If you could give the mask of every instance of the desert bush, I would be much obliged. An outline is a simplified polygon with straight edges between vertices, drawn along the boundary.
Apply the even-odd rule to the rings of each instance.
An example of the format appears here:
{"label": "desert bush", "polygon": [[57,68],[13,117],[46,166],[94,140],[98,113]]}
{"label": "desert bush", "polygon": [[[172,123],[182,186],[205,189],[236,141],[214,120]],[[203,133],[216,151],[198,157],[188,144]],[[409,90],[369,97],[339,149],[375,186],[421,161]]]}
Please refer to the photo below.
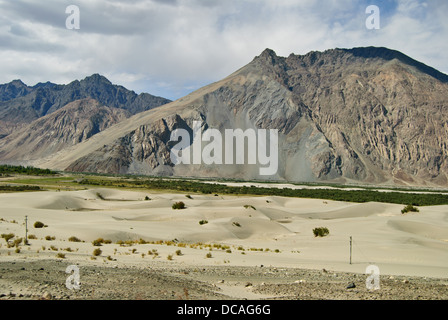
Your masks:
{"label": "desert bush", "polygon": [[244,205],[244,208],[249,209],[250,208],[254,210],[256,210],[256,208],[254,206],[250,205]]}
{"label": "desert bush", "polygon": [[185,203],[181,201],[179,202],[177,202],[172,205],[172,208],[176,210],[185,209]]}
{"label": "desert bush", "polygon": [[147,196],[146,195],[144,200],[147,201],[152,200]]}
{"label": "desert bush", "polygon": [[74,236],[71,237],[67,240],[70,242],[80,242],[82,241],[78,238]]}
{"label": "desert bush", "polygon": [[208,224],[208,221],[206,220],[202,220],[200,221],[199,222],[200,225]]}
{"label": "desert bush", "polygon": [[93,246],[102,246],[102,243],[104,243],[104,239],[103,238],[99,238],[97,239],[92,241]]}
{"label": "desert bush", "polygon": [[178,256],[182,255],[182,251],[180,250],[176,250],[176,255]]}
{"label": "desert bush", "polygon": [[101,249],[97,248],[93,251],[93,256],[97,256],[101,255],[102,251]]}
{"label": "desert bush", "polygon": [[193,199],[191,195],[186,195],[185,197],[189,199]]}
{"label": "desert bush", "polygon": [[37,239],[37,237],[35,235],[31,234],[29,236],[28,234],[28,239],[34,240],[32,239]]}
{"label": "desert bush", "polygon": [[240,223],[236,222],[233,222],[232,225],[237,227],[241,227]]}
{"label": "desert bush", "polygon": [[206,254],[206,258],[212,258],[212,252],[211,254],[210,252]]}
{"label": "desert bush", "polygon": [[329,232],[328,228],[324,227],[313,228],[313,233],[315,237],[324,237],[328,235],[329,233]]}
{"label": "desert bush", "polygon": [[21,244],[23,240],[22,238],[17,238],[19,239],[15,239],[13,243],[13,246],[17,247]]}
{"label": "desert bush", "polygon": [[55,237],[54,236],[50,236],[48,235],[44,238],[48,241],[56,240],[55,239]]}
{"label": "desert bush", "polygon": [[56,257],[58,258],[65,259],[66,255],[65,257],[65,254],[58,252],[60,253],[57,253]]}
{"label": "desert bush", "polygon": [[412,205],[408,205],[400,211],[402,212],[400,213],[404,214],[410,212],[419,212],[419,209],[415,207]]}
{"label": "desert bush", "polygon": [[168,255],[167,258],[167,260],[172,260],[173,258],[173,256],[172,255]]}
{"label": "desert bush", "polygon": [[7,242],[11,239],[15,237],[15,234],[11,233],[7,234],[1,234],[1,237],[5,239],[6,243]]}
{"label": "desert bush", "polygon": [[45,227],[45,224],[40,221],[36,221],[34,224],[34,228],[41,228]]}

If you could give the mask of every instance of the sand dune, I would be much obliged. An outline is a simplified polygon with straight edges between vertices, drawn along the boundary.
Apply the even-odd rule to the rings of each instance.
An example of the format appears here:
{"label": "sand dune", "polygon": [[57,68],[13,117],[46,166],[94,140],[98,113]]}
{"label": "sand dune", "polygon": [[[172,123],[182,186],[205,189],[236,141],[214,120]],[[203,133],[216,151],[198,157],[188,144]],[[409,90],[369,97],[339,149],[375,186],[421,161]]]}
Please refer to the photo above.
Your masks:
{"label": "sand dune", "polygon": [[443,226],[427,223],[411,221],[400,221],[395,220],[387,222],[389,225],[398,230],[428,238],[437,240],[448,241],[448,228],[445,226]]}
{"label": "sand dune", "polygon": [[[177,263],[196,264],[267,265],[291,267],[320,268],[364,273],[366,266],[373,263],[379,266],[383,273],[448,277],[446,270],[448,263],[448,206],[423,207],[419,213],[402,215],[400,205],[376,203],[359,204],[320,200],[273,197],[193,195],[189,199],[183,194],[137,192],[101,188],[81,191],[18,193],[0,194],[0,233],[13,233],[18,237],[24,237],[23,217],[28,216],[29,232],[37,237],[28,248],[28,259],[37,259],[55,255],[48,248],[53,245],[59,248],[71,247],[76,253],[67,253],[67,259],[90,259],[93,248],[91,241],[98,238],[110,239],[113,244],[102,246],[103,256],[118,254],[116,263],[144,263],[145,257],[124,253],[126,249],[114,243],[118,240],[177,241],[189,244],[206,243],[227,245],[230,251],[214,250],[212,259],[204,259],[205,249],[184,247],[182,256],[177,259]],[[148,245],[136,245],[138,252],[143,253],[155,248],[162,254],[173,254],[175,247],[152,244]],[[24,250],[15,256],[12,249],[6,247],[4,242],[0,250],[0,259],[24,258],[27,254]],[[330,230],[329,236],[322,238],[314,237],[312,230],[322,225]],[[354,238],[353,255],[353,264],[349,265],[349,236]],[[185,210],[173,210],[171,206],[176,201],[182,201],[187,205]],[[43,221],[48,227],[40,229],[33,228],[34,221]],[[84,241],[80,243],[67,242],[72,235]],[[53,241],[44,240],[47,235],[56,237]],[[144,200],[147,195],[152,200]],[[42,252],[42,246],[47,248]]]}

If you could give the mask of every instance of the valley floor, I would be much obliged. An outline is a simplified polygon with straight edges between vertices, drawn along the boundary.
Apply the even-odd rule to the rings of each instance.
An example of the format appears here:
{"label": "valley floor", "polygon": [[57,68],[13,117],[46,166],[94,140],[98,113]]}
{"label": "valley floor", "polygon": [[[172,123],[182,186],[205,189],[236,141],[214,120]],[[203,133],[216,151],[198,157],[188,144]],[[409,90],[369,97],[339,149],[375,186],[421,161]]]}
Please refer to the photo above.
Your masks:
{"label": "valley floor", "polygon": [[[13,234],[9,242],[0,238],[0,299],[155,299],[159,300],[182,299],[375,299],[448,299],[448,206],[420,207],[418,213],[401,214],[402,205],[378,203],[360,204],[322,200],[259,196],[204,195],[120,190],[111,188],[72,191],[49,191],[0,194],[0,234]],[[71,265],[78,265],[81,284],[80,290],[66,288],[66,268]],[[379,269],[380,290],[368,290],[366,268],[373,265]],[[327,227],[331,233],[324,237],[315,237],[312,230],[318,227]],[[187,207],[182,210],[173,210],[172,204],[183,201]],[[29,244],[25,245],[25,217],[27,217]],[[40,229],[34,226],[36,220],[46,225]],[[350,237],[352,237],[352,260],[350,264]]]}

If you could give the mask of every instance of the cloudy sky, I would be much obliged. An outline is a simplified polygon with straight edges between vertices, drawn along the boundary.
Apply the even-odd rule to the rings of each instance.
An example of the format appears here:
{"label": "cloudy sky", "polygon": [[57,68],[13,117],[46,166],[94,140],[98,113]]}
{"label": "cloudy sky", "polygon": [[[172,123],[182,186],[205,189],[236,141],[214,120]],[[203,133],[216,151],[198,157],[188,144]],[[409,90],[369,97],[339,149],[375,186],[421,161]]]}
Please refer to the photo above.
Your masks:
{"label": "cloudy sky", "polygon": [[[6,83],[19,78],[29,85],[48,81],[63,84],[97,73],[104,75],[115,84],[119,84],[137,92],[146,92],[175,100],[202,86],[221,79],[248,63],[266,48],[272,48],[278,55],[287,56],[291,53],[304,54],[310,51],[363,46],[383,46],[398,50],[443,72],[448,74],[448,1],[442,0],[183,0],[0,0],[0,83]],[[371,4],[380,8],[380,29],[366,29],[366,9]],[[78,6],[80,13],[80,29],[66,29],[66,20],[73,21],[65,9],[70,5]]]}

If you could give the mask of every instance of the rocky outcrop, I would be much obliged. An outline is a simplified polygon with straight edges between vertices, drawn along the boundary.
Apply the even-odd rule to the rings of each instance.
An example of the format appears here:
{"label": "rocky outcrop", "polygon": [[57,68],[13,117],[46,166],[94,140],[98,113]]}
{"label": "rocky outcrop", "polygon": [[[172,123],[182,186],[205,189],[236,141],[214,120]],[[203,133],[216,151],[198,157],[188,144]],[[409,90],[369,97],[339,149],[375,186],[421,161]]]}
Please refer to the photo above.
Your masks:
{"label": "rocky outcrop", "polygon": [[160,119],[149,125],[143,125],[115,141],[113,145],[105,145],[96,151],[86,156],[79,159],[66,168],[67,171],[81,172],[116,173],[160,174],[169,175],[173,174],[170,156],[169,142],[172,131],[178,128],[188,128],[185,122],[177,114],[166,119]]}
{"label": "rocky outcrop", "polygon": [[86,140],[109,127],[129,117],[130,113],[122,109],[108,107],[101,105],[98,101],[91,99],[83,99],[70,103],[64,107],[46,116],[40,118],[34,121],[29,125],[16,132],[9,135],[0,141],[0,158],[4,161],[12,160],[14,161],[35,160],[58,152],[66,148],[73,146]]}

